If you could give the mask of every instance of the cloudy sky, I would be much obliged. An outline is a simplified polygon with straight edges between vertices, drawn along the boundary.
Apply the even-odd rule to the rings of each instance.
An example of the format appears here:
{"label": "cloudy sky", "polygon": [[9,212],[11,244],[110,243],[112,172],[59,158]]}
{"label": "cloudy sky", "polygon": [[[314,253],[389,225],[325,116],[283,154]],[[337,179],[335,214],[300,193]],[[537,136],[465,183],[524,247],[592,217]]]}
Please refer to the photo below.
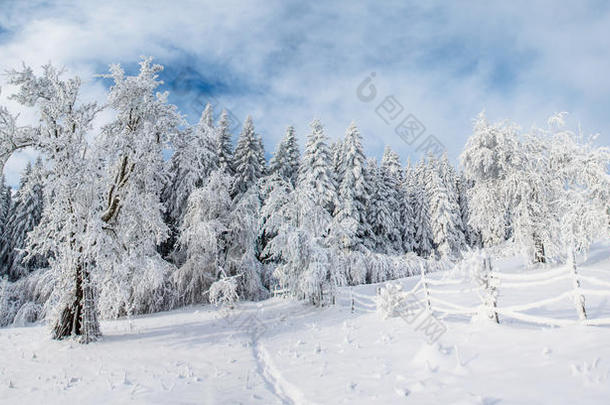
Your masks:
{"label": "cloudy sky", "polygon": [[[432,134],[443,144],[454,163],[471,129],[472,118],[484,108],[490,120],[509,118],[525,128],[544,124],[551,113],[567,110],[571,124],[587,133],[600,133],[598,144],[610,145],[610,7],[604,1],[556,2],[547,1],[475,2],[363,1],[312,2],[262,1],[138,1],[112,0],[89,2],[3,0],[0,9],[0,71],[23,63],[37,67],[49,61],[84,79],[83,98],[104,100],[105,83],[94,75],[105,72],[110,63],[119,63],[134,73],[139,57],[147,54],[166,67],[162,76],[171,102],[177,104],[191,122],[196,122],[206,100],[231,111],[237,122],[252,114],[257,131],[263,135],[268,152],[272,151],[287,125],[293,124],[304,142],[312,117],[320,118],[332,138],[340,137],[353,119],[362,132],[367,153],[380,158],[384,145],[389,145],[405,159],[419,159],[418,145]],[[426,128],[422,135],[410,145],[394,132],[396,125],[410,113]],[[31,154],[26,152],[11,159],[4,171],[12,185]],[[11,89],[3,85],[0,102],[17,111],[18,107],[5,99]],[[29,111],[22,111],[23,122],[31,118]]]}

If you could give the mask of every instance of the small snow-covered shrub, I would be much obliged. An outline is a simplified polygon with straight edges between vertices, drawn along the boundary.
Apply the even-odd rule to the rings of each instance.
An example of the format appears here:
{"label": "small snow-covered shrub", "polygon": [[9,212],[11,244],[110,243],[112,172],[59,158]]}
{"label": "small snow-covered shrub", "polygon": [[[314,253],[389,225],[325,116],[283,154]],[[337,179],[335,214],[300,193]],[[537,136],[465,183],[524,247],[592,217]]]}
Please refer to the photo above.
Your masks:
{"label": "small snow-covered shrub", "polygon": [[237,279],[236,281],[237,276],[232,277],[225,277],[213,283],[212,284],[209,291],[209,299],[211,303],[217,306],[225,306],[232,307],[239,298],[237,291],[238,287]]}
{"label": "small snow-covered shrub", "polygon": [[35,322],[40,318],[40,314],[44,311],[41,305],[34,302],[27,302],[21,306],[15,315],[13,325],[18,326],[25,326],[26,324]]}
{"label": "small snow-covered shrub", "polygon": [[392,317],[396,317],[400,314],[398,309],[405,297],[405,293],[402,289],[402,285],[395,283],[388,283],[380,289],[380,294],[376,297],[377,311],[384,319]]}

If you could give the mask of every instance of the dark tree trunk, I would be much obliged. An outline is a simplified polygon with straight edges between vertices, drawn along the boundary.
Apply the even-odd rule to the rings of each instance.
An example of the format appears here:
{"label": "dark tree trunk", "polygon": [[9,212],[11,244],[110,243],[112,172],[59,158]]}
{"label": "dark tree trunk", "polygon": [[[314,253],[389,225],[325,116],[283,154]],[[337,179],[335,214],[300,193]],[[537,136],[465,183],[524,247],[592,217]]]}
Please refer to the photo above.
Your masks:
{"label": "dark tree trunk", "polygon": [[535,233],[533,237],[534,241],[535,248],[534,259],[534,263],[546,263],[546,260],[544,244],[536,234]]}
{"label": "dark tree trunk", "polygon": [[83,265],[79,263],[76,268],[75,281],[75,289],[73,299],[64,308],[53,329],[53,338],[60,340],[67,337],[74,336],[80,336],[80,343],[89,343],[96,340],[101,336],[95,306],[93,287],[90,285],[89,272],[85,270]]}

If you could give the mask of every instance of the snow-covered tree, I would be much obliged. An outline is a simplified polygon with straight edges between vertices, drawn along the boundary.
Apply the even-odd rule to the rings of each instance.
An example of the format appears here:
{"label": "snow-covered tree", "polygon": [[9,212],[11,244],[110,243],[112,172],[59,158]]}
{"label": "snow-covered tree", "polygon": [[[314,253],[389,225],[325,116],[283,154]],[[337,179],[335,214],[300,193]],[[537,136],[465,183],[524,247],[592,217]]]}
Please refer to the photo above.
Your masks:
{"label": "snow-covered tree", "polygon": [[590,245],[595,240],[602,237],[607,237],[609,232],[605,216],[606,205],[610,198],[610,149],[606,147],[596,147],[593,143],[596,137],[588,137],[565,129],[564,114],[559,114],[549,118],[550,130],[545,132],[550,133],[548,164],[549,171],[554,174],[553,188],[557,203],[551,207],[556,211],[552,218],[559,218],[559,234],[555,236],[555,240],[559,242],[558,250],[567,256],[568,261],[573,260],[575,253],[587,253]]}
{"label": "snow-covered tree", "polygon": [[182,222],[179,242],[186,254],[186,262],[173,273],[173,281],[177,288],[177,294],[180,304],[187,305],[206,301],[204,294],[219,277],[222,272],[224,264],[224,254],[226,242],[225,237],[228,230],[229,217],[231,208],[231,199],[230,195],[231,179],[224,171],[216,170],[209,177],[203,187],[195,189],[189,197],[186,211]]}
{"label": "snow-covered tree", "polygon": [[294,127],[290,126],[287,129],[285,137],[281,140],[277,147],[273,157],[270,161],[269,173],[279,173],[282,177],[291,182],[293,186],[296,184],[299,168],[300,154],[296,137]]}
{"label": "snow-covered tree", "polygon": [[53,274],[53,293],[47,302],[50,324],[54,338],[60,339],[72,335],[80,336],[80,340],[85,343],[95,340],[100,334],[97,318],[92,272],[99,258],[100,239],[103,235],[102,222],[97,209],[101,204],[97,183],[99,163],[91,164],[86,136],[92,121],[100,109],[95,103],[80,103],[78,99],[80,84],[79,78],[63,80],[61,71],[47,64],[43,69],[42,75],[36,76],[31,68],[25,66],[19,70],[13,70],[8,73],[8,83],[17,86],[17,92],[10,97],[23,105],[37,108],[40,120],[37,126],[18,126],[16,119],[6,108],[0,108],[0,168],[14,152],[25,147],[31,147],[40,152],[52,168],[44,184],[44,206],[41,223],[29,234],[28,256],[52,256],[50,263]]}
{"label": "snow-covered tree", "polygon": [[308,188],[314,191],[314,200],[316,205],[325,208],[331,215],[337,200],[336,188],[333,177],[332,162],[330,157],[326,138],[322,124],[316,119],[310,124],[312,131],[308,138],[306,147],[299,170],[298,183],[302,189]]}
{"label": "snow-covered tree", "polygon": [[380,168],[381,180],[388,196],[382,201],[387,207],[388,216],[384,225],[383,238],[386,246],[385,251],[390,254],[399,254],[403,252],[402,231],[403,224],[401,221],[401,214],[404,209],[404,199],[402,193],[403,174],[398,155],[386,146],[382,159]]}
{"label": "snow-covered tree", "polygon": [[368,158],[365,172],[369,198],[367,199],[366,209],[367,221],[371,228],[371,233],[367,238],[372,250],[379,252],[384,252],[386,247],[385,241],[383,239],[385,232],[385,225],[388,221],[387,218],[391,215],[388,211],[388,207],[385,203],[387,196],[387,191],[381,177],[379,168],[377,162],[374,158]]}
{"label": "snow-covered tree", "polygon": [[472,187],[472,183],[465,179],[466,178],[461,173],[458,178],[457,188],[458,192],[458,204],[460,208],[460,213],[462,221],[462,230],[464,234],[466,245],[470,247],[480,247],[480,233],[472,225],[470,221],[470,204],[468,198],[468,190]]}
{"label": "snow-covered tree", "polygon": [[216,140],[217,133],[212,125],[212,108],[209,103],[205,108],[198,124],[194,127],[188,127],[180,131],[178,135],[172,140],[173,154],[167,163],[168,169],[168,176],[162,192],[162,201],[165,207],[165,218],[169,228],[169,237],[160,247],[162,255],[170,258],[175,264],[180,265],[183,260],[183,255],[179,250],[175,250],[179,227],[182,221],[188,198],[194,189],[201,186],[212,171],[218,167]]}
{"label": "snow-covered tree", "polygon": [[417,184],[414,173],[409,161],[403,173],[403,181],[401,185],[401,191],[402,205],[400,220],[402,225],[401,229],[402,235],[401,235],[403,251],[407,253],[415,250],[416,243],[415,236],[416,229],[415,220],[415,213],[414,209],[415,203],[415,192],[417,188]]}
{"label": "snow-covered tree", "polygon": [[286,188],[276,187],[271,193],[264,213],[268,216],[267,226],[272,228],[276,235],[266,247],[266,254],[273,258],[278,264],[273,273],[278,282],[280,287],[288,289],[292,296],[301,299],[306,299],[315,305],[322,305],[333,296],[336,287],[345,283],[344,277],[333,264],[331,251],[326,244],[323,236],[327,233],[331,220],[330,214],[319,202],[308,182],[301,182],[294,191],[290,191],[290,185]]}
{"label": "snow-covered tree", "polygon": [[365,180],[365,158],[362,148],[361,135],[353,122],[347,130],[344,142],[344,152],[343,163],[344,175],[338,190],[338,202],[334,212],[334,218],[331,233],[340,234],[339,242],[342,248],[357,250],[363,247],[365,236],[371,232],[366,216],[366,206],[368,198]]}
{"label": "snow-covered tree", "polygon": [[230,123],[227,111],[223,109],[216,130],[216,156],[218,164],[218,167],[225,171],[229,175],[234,175],[233,160],[232,136],[229,130]]}
{"label": "snow-covered tree", "polygon": [[462,230],[461,218],[454,175],[448,170],[448,165],[444,165],[433,158],[429,158],[428,169],[426,172],[426,193],[428,201],[430,218],[430,224],[433,235],[434,244],[439,254],[443,256],[457,257],[465,245],[464,236]]}
{"label": "snow-covered tree", "polygon": [[265,170],[264,163],[264,150],[262,150],[262,145],[261,138],[255,133],[252,118],[248,116],[245,122],[236,147],[233,158],[233,168],[235,172],[235,180],[233,186],[233,195],[236,196],[244,194],[251,187],[263,176]]}
{"label": "snow-covered tree", "polygon": [[[11,250],[10,245],[10,239],[6,234],[5,228],[10,217],[10,214],[12,202],[10,198],[10,189],[6,184],[6,180],[4,174],[0,179],[0,251]],[[11,262],[9,258],[4,254],[0,252],[0,276],[7,274],[9,271],[8,267]]]}
{"label": "snow-covered tree", "polygon": [[173,153],[169,161],[169,179],[163,193],[163,199],[166,205],[167,214],[175,225],[179,225],[190,193],[196,188],[201,187],[206,177],[217,167],[216,142],[216,132],[212,124],[211,107],[209,103],[202,114],[199,123],[193,128],[189,128],[180,132],[172,141]]}
{"label": "snow-covered tree", "polygon": [[262,265],[258,259],[257,242],[259,228],[258,219],[260,217],[261,203],[258,186],[254,185],[247,190],[239,199],[234,198],[228,225],[229,232],[226,236],[227,242],[225,252],[224,269],[227,276],[240,275],[238,279],[239,291],[240,296],[246,299],[260,299],[265,297],[267,292],[262,283]]}
{"label": "snow-covered tree", "polygon": [[122,314],[145,313],[157,311],[167,306],[169,276],[171,268],[158,253],[156,247],[168,237],[168,226],[163,222],[161,195],[165,180],[163,151],[176,142],[180,127],[184,123],[175,106],[167,103],[167,93],[155,92],[161,82],[157,79],[162,66],[151,63],[151,59],[143,59],[140,63],[140,70],[137,76],[127,76],[119,65],[110,66],[110,74],[104,76],[113,80],[108,97],[108,105],[116,114],[115,120],[103,127],[96,151],[103,156],[108,175],[104,176],[105,189],[109,190],[105,197],[105,203],[101,218],[109,232],[102,243],[106,257],[97,264],[104,272],[100,294],[100,309],[105,317],[114,317]]}
{"label": "snow-covered tree", "polygon": [[21,184],[15,195],[15,201],[6,224],[3,243],[0,247],[0,261],[9,277],[16,279],[26,275],[32,270],[46,266],[47,262],[44,257],[30,257],[24,264],[23,259],[25,255],[26,239],[29,232],[40,223],[43,209],[43,193],[44,171],[42,160],[38,158],[34,166],[28,163],[21,179]]}
{"label": "snow-covered tree", "polygon": [[431,254],[434,249],[434,244],[433,235],[430,223],[429,202],[425,187],[426,185],[427,168],[424,161],[420,161],[416,167],[414,174],[415,178],[412,190],[412,196],[415,228],[414,249],[420,256],[427,257]]}
{"label": "snow-covered tree", "polygon": [[342,182],[344,172],[343,167],[343,154],[344,156],[343,147],[343,139],[336,139],[331,145],[330,150],[330,154],[332,161],[332,168],[334,177],[334,181],[337,186]]}
{"label": "snow-covered tree", "polygon": [[487,246],[493,245],[505,240],[507,233],[507,213],[509,209],[510,197],[507,193],[506,180],[519,164],[519,142],[516,127],[506,122],[499,123],[494,125],[489,124],[484,114],[480,113],[475,120],[473,135],[468,139],[465,148],[460,157],[465,179],[473,185],[468,191],[468,197],[470,204],[470,225],[480,230],[483,244]]}

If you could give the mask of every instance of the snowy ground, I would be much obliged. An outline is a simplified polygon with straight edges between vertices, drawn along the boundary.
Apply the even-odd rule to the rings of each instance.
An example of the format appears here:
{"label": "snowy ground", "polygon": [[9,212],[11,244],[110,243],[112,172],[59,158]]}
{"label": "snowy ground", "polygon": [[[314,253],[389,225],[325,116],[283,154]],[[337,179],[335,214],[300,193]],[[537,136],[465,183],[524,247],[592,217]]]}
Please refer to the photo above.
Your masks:
{"label": "snowy ground", "polygon": [[[352,314],[346,288],[337,306],[320,309],[276,298],[259,303],[243,303],[227,317],[209,307],[192,308],[133,319],[103,322],[104,341],[86,346],[50,340],[44,326],[0,329],[0,403],[32,403],[160,403],[206,404],[225,403],[262,404],[284,403],[307,404],[368,404],[372,403],[463,404],[541,404],[608,403],[610,393],[610,327],[576,326],[549,328],[501,318],[501,325],[455,318],[443,320],[448,329],[436,345],[428,345],[421,332],[399,318],[383,319],[370,309],[376,285],[355,287],[357,293],[371,298],[361,298]],[[610,248],[599,244],[583,267],[583,273],[610,280]],[[500,302],[528,302],[564,292],[561,286],[551,285],[500,297]],[[570,302],[538,310],[544,316],[575,319],[576,313]],[[590,317],[609,316],[610,306],[602,296],[587,300],[587,309]],[[502,271],[519,271],[518,260],[502,260]],[[415,285],[417,279],[402,280],[406,288]]]}

